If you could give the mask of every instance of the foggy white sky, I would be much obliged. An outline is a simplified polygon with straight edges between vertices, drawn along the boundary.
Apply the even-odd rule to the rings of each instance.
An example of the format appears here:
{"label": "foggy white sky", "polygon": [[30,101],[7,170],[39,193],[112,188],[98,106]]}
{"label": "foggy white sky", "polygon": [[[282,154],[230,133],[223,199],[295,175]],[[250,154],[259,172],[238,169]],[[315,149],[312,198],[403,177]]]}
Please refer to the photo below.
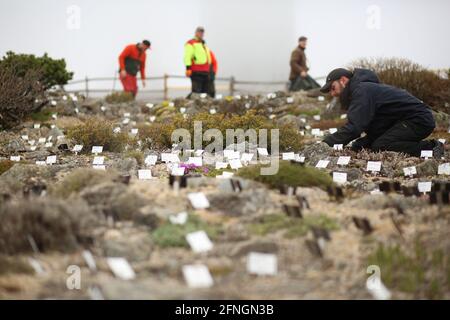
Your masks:
{"label": "foggy white sky", "polygon": [[[206,29],[206,41],[219,59],[219,76],[227,77],[232,75],[241,80],[263,80],[285,81],[289,72],[288,59],[300,35],[307,35],[310,40],[307,52],[312,76],[324,76],[330,69],[341,66],[358,57],[379,56],[399,56],[411,59],[431,68],[450,68],[450,43],[447,38],[450,28],[450,1],[444,0],[344,0],[340,1],[284,0],[120,0],[16,0],[12,1],[0,0],[0,56],[10,49],[16,52],[40,54],[47,52],[54,58],[64,57],[70,70],[75,71],[74,79],[96,76],[112,76],[117,69],[117,57],[125,45],[147,38],[152,41],[153,48],[148,57],[147,75],[184,74],[182,58],[184,43],[191,37],[196,26],[203,25]],[[371,29],[366,26],[369,16],[367,10],[370,5],[376,5],[380,10],[380,29]],[[79,29],[71,29],[66,26],[70,17],[66,9],[74,4],[81,9]]]}

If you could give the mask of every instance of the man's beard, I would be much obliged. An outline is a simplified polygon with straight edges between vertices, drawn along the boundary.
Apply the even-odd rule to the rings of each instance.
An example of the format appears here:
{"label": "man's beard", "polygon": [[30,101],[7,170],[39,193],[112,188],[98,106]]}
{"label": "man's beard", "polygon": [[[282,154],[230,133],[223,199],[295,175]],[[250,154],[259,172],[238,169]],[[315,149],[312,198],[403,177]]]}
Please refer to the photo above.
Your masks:
{"label": "man's beard", "polygon": [[351,100],[349,87],[351,87],[347,84],[344,88],[340,83],[341,88],[343,88],[340,95],[339,94],[339,99],[341,106],[343,110],[347,110],[349,107]]}

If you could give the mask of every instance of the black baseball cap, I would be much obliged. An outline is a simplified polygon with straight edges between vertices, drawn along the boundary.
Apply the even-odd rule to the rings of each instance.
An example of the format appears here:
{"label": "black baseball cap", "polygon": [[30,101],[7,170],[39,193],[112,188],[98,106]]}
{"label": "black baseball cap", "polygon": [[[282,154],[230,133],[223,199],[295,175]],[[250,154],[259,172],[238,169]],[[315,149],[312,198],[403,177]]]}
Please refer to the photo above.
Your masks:
{"label": "black baseball cap", "polygon": [[151,42],[148,40],[143,40],[142,43],[148,47],[152,46],[151,45]]}
{"label": "black baseball cap", "polygon": [[352,72],[346,69],[342,68],[339,68],[335,69],[329,73],[326,79],[325,85],[319,90],[323,93],[329,93],[332,82],[338,80],[343,76],[350,78],[354,75],[353,74]]}

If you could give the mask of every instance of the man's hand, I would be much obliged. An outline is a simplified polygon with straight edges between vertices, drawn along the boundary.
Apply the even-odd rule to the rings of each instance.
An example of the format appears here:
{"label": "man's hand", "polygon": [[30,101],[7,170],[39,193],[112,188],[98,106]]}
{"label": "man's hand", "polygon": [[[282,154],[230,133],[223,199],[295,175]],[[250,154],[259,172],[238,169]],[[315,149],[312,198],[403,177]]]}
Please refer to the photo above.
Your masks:
{"label": "man's hand", "polygon": [[142,85],[145,89],[146,86],[146,82],[145,79],[140,80],[142,81]]}
{"label": "man's hand", "polygon": [[300,75],[301,75],[302,78],[306,78],[307,76],[307,72],[305,71],[301,71]]}
{"label": "man's hand", "polygon": [[126,71],[127,70],[121,70],[120,72],[120,76],[121,78],[125,78],[127,74]]}
{"label": "man's hand", "polygon": [[186,75],[187,77],[191,77],[192,73],[192,70],[188,69],[186,71]]}

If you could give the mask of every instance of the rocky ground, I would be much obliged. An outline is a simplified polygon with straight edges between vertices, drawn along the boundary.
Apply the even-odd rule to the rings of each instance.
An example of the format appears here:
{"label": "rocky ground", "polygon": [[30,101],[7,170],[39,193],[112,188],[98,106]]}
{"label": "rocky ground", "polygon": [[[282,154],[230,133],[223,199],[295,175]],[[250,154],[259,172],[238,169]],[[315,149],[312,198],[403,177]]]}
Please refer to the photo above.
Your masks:
{"label": "rocky ground", "polygon": [[[14,129],[0,132],[0,299],[293,299],[450,298],[450,211],[448,206],[450,154],[448,148],[442,159],[420,159],[390,152],[374,153],[336,150],[320,143],[321,137],[346,122],[335,103],[322,97],[310,97],[303,93],[289,94],[279,92],[265,96],[235,96],[216,99],[197,97],[191,100],[181,99],[155,104],[140,102],[107,103],[103,100],[87,100],[80,96],[55,93],[50,106]],[[174,115],[217,114],[244,114],[251,109],[276,124],[294,126],[303,140],[301,148],[285,149],[295,154],[285,154],[281,172],[276,181],[252,177],[250,170],[264,157],[257,154],[240,169],[216,169],[214,160],[200,166],[191,166],[184,188],[182,180],[170,186],[169,179],[173,164],[162,161],[161,154],[174,151],[150,148],[133,129],[145,124],[168,124]],[[74,153],[73,147],[80,143],[67,135],[70,128],[85,123],[91,115],[110,122],[135,140],[119,152],[104,151],[96,155],[86,148]],[[435,115],[439,125],[433,137],[449,140],[449,116],[443,112]],[[378,266],[385,290],[370,290],[371,273],[369,266]],[[193,193],[205,194],[208,203],[201,209],[190,199]],[[124,265],[115,271],[111,257],[123,257],[132,269],[131,275]],[[381,161],[381,172],[367,172],[367,161]],[[341,184],[331,179],[333,172],[347,172],[347,182]],[[203,238],[193,241],[190,235],[203,230],[213,245]],[[431,190],[417,190],[418,182],[431,182]],[[313,169],[320,160],[329,160],[326,168]],[[338,158],[351,156],[349,164],[338,164]],[[406,177],[404,169],[415,167],[415,174]],[[156,163],[147,162],[149,154],[158,156]],[[105,157],[100,165],[94,165],[95,156]],[[233,173],[233,178],[221,177],[224,171]],[[151,171],[151,180],[144,177],[146,169]],[[202,154],[205,163],[210,155]]]}

